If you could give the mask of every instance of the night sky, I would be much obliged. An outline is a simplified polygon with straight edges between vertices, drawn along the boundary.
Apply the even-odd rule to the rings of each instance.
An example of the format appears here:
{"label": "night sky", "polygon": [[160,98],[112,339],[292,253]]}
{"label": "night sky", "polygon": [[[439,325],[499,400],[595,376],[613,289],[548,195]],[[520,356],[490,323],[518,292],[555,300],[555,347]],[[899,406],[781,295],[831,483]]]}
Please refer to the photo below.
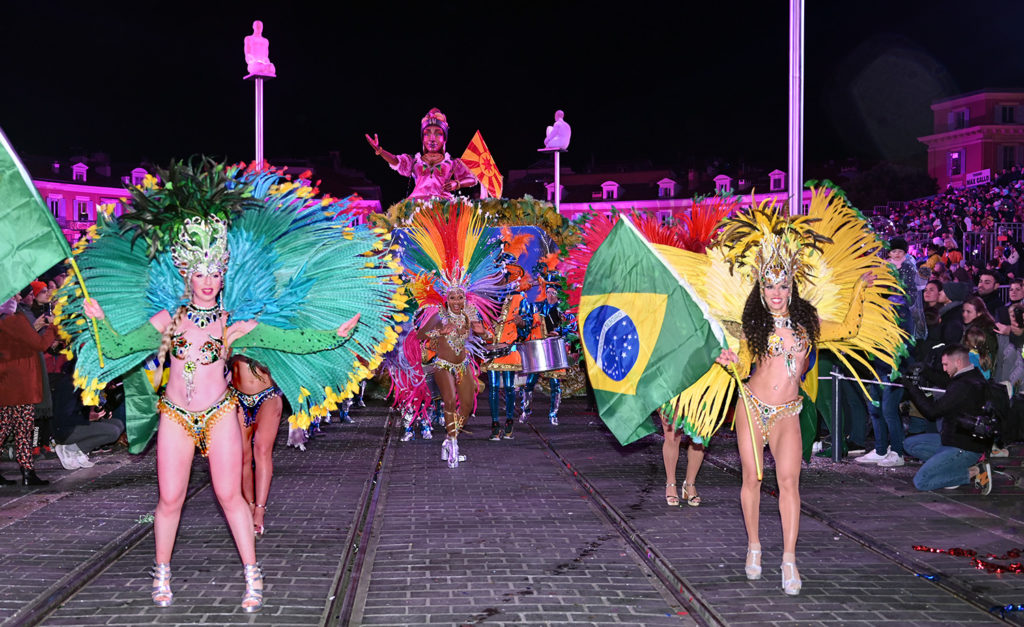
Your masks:
{"label": "night sky", "polygon": [[[5,2],[0,17],[0,52],[4,61],[0,124],[20,153],[60,157],[103,151],[115,161],[166,160],[199,152],[247,161],[253,150],[253,87],[243,77],[242,43],[254,19],[262,19],[279,78],[266,84],[266,152],[269,159],[341,152],[342,160],[384,185],[387,197],[396,177],[365,143],[363,132],[379,132],[383,147],[396,153],[418,150],[418,122],[433,105],[447,113],[452,130],[448,150],[458,156],[479,128],[503,171],[532,164],[556,108],[564,109],[574,132],[564,164],[577,170],[622,162],[670,167],[717,157],[732,163],[751,161],[786,168],[788,2],[774,2],[552,3],[335,2],[328,9],[300,3],[188,3]],[[838,2],[809,0],[806,19],[806,156],[808,163],[851,156],[924,164],[925,149],[914,138],[932,131],[928,104],[934,99],[985,87],[1024,87],[1024,55],[1018,43],[1024,23],[1024,1]]]}

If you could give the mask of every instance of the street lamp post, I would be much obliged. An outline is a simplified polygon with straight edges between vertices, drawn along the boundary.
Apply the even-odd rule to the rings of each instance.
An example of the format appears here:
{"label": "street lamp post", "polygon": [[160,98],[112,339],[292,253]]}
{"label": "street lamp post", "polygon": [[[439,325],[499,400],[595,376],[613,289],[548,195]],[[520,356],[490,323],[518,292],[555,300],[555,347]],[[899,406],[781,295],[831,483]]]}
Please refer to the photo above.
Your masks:
{"label": "street lamp post", "polygon": [[803,160],[803,66],[804,28],[804,0],[790,0],[789,105],[789,147],[788,158],[790,215],[803,214],[803,174],[802,170]]}

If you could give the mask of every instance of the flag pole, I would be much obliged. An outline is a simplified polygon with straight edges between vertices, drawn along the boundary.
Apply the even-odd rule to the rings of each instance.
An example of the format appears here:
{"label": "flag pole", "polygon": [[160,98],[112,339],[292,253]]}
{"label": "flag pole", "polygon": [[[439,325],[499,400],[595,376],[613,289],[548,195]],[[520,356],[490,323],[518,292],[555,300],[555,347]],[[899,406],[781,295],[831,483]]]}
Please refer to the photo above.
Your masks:
{"label": "flag pole", "polygon": [[[83,278],[73,256],[66,259],[71,267],[81,287],[84,299],[87,300],[90,298]],[[98,326],[95,318],[90,318],[96,345],[100,368],[105,368],[98,330]]]}
{"label": "flag pole", "polygon": [[749,400],[745,389],[734,364],[730,364],[728,369],[733,376],[737,383],[746,413],[748,426],[750,433],[752,451],[754,455],[756,472],[759,481],[763,479],[763,471],[761,461],[754,440],[754,433],[752,423],[753,418],[751,414]]}

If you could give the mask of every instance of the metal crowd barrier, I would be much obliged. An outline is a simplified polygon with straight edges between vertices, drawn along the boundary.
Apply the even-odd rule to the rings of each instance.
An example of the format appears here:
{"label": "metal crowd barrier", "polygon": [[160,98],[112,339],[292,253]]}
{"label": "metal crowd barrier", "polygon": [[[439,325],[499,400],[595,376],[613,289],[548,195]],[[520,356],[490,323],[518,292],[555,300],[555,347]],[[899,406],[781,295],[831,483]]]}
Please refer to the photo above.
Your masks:
{"label": "metal crowd barrier", "polygon": [[[842,429],[841,386],[837,384],[833,386],[833,407],[831,432],[830,436],[832,449],[831,458],[833,462],[842,462]],[[828,376],[820,376],[819,381],[823,380],[840,381],[845,380],[857,382],[857,378],[844,375],[839,369],[834,368]],[[889,381],[859,379],[865,386],[872,385],[895,387],[903,387],[903,385]],[[919,389],[941,396],[946,391],[938,388],[927,388],[923,387]]]}

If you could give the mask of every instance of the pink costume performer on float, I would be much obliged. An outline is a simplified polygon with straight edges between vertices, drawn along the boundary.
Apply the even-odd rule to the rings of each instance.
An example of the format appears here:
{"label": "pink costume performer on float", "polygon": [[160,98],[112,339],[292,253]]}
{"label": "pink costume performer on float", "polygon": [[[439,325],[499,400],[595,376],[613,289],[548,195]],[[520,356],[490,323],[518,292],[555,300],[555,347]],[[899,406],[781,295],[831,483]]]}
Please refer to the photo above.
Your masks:
{"label": "pink costume performer on float", "polygon": [[366,135],[367,140],[377,155],[385,159],[393,169],[403,176],[414,178],[414,188],[408,199],[427,199],[436,197],[446,200],[452,199],[454,191],[475,185],[478,180],[460,158],[453,158],[444,150],[448,136],[448,126],[445,115],[438,108],[432,108],[421,121],[422,152],[413,155],[405,154],[395,155],[381,148],[377,135]]}

